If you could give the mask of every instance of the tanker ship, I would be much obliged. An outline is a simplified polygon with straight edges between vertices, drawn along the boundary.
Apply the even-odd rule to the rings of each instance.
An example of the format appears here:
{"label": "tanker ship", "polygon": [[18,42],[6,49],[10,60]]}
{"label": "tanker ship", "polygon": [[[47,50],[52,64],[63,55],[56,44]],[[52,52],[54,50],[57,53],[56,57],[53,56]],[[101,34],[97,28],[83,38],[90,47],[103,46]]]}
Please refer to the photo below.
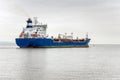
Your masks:
{"label": "tanker ship", "polygon": [[66,47],[89,47],[90,38],[88,38],[88,34],[86,34],[86,37],[81,39],[80,40],[77,36],[75,40],[73,37],[73,33],[72,33],[69,35],[66,34],[68,33],[62,34],[58,34],[58,37],[56,38],[52,37],[54,36],[48,37],[48,35],[46,35],[47,24],[43,24],[38,22],[36,17],[33,22],[32,19],[28,18],[26,27],[24,28],[23,29],[18,38],[15,39],[16,43],[20,48],[31,47],[37,47],[44,48],[49,47],[47,48],[52,48],[61,47],[59,48]]}

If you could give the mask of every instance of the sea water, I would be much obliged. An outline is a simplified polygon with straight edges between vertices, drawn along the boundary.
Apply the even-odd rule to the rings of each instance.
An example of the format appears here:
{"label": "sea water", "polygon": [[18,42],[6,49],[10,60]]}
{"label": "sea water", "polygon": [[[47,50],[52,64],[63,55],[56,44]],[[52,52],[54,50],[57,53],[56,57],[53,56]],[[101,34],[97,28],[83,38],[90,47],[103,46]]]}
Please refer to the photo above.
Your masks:
{"label": "sea water", "polygon": [[88,48],[20,48],[16,46],[1,46],[0,49],[0,80],[119,80],[120,78],[120,45],[92,45]]}

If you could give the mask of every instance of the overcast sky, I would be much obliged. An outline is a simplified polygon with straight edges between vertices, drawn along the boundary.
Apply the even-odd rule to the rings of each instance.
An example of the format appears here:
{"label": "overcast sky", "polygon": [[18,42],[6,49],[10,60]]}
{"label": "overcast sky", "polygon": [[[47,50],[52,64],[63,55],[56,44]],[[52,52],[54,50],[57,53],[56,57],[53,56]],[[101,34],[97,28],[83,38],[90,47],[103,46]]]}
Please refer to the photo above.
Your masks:
{"label": "overcast sky", "polygon": [[72,32],[74,33],[74,37],[75,36],[81,37],[79,38],[85,37],[86,32],[88,32],[91,39],[91,44],[106,44],[104,43],[111,44],[120,44],[120,0],[0,0],[0,41],[10,41],[14,42],[16,37],[18,37],[24,26],[25,28],[26,24],[26,19],[29,17],[33,18],[34,17],[38,17],[38,19],[40,22],[47,23],[48,25],[47,34],[55,36],[60,33],[66,33],[70,34]]}

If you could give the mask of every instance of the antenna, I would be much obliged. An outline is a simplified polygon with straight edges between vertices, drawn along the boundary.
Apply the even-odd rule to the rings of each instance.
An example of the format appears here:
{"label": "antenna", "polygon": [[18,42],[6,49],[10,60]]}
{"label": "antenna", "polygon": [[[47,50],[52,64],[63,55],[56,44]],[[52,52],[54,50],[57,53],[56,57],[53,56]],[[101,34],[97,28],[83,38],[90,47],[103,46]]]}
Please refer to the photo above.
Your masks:
{"label": "antenna", "polygon": [[37,17],[34,17],[34,22],[36,26],[37,22],[38,24]]}

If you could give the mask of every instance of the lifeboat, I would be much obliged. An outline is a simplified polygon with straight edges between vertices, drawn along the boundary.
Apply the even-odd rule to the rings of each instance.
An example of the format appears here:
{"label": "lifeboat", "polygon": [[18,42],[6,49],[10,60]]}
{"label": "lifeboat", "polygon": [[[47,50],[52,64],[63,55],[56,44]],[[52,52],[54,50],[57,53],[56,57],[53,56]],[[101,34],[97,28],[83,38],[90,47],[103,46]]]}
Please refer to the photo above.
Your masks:
{"label": "lifeboat", "polygon": [[38,37],[38,34],[36,33],[30,35],[33,37]]}
{"label": "lifeboat", "polygon": [[19,38],[23,37],[23,33],[24,32],[20,33],[19,37],[21,37]]}

